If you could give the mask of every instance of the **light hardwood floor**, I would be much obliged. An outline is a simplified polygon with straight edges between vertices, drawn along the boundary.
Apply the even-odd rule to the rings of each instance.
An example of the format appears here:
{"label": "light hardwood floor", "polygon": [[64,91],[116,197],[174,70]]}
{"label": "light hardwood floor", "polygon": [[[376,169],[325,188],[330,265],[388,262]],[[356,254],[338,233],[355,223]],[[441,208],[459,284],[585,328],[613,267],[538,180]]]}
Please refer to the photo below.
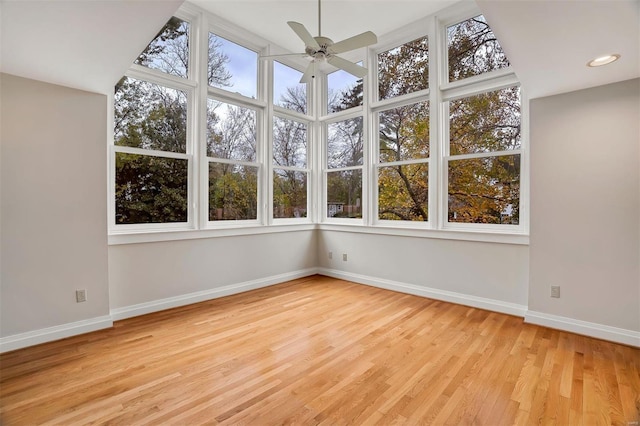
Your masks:
{"label": "light hardwood floor", "polygon": [[486,424],[631,425],[640,420],[640,350],[625,346],[523,323],[520,318],[374,288],[321,276],[314,276],[259,290],[117,322],[113,328],[0,355],[0,423],[7,425],[40,424],[252,424],[259,425],[282,424],[372,425],[405,424]]}

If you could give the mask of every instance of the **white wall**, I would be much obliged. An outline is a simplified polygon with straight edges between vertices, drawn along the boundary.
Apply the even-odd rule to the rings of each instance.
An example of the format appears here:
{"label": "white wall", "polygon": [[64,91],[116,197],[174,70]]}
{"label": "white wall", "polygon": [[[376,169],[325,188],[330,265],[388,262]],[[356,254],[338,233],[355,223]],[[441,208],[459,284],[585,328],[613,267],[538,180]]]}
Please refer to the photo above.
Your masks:
{"label": "white wall", "polygon": [[[640,79],[623,82],[531,101],[531,207],[529,310],[633,331],[640,331],[640,102]],[[549,298],[550,285],[561,285],[560,299]]]}
{"label": "white wall", "polygon": [[[110,302],[111,310],[135,313],[141,312],[134,305],[154,303],[199,292],[206,292],[205,299],[217,295],[216,290],[230,285],[238,291],[269,283],[284,281],[298,275],[307,275],[313,272],[316,265],[316,230],[214,238],[135,244],[113,245],[109,247]],[[167,302],[157,306],[161,308],[182,304]],[[186,303],[199,299],[186,298]],[[124,317],[131,315],[125,312]]]}
{"label": "white wall", "polygon": [[[2,140],[0,154],[1,191],[0,338],[108,317],[111,310],[121,317],[142,313],[141,306],[153,310],[282,281],[319,270],[383,286],[390,284],[399,290],[436,296],[502,310],[528,308],[532,312],[640,332],[640,105],[640,84],[637,80],[531,101],[531,246],[345,232],[332,230],[304,231],[138,244],[107,245],[106,146],[106,98],[98,95],[2,74],[1,83]],[[74,289],[87,288],[89,301],[75,304]],[[549,298],[549,285],[562,285],[561,299]],[[62,335],[43,333],[45,341]],[[348,253],[348,261],[343,263],[341,253]],[[334,259],[328,260],[327,251],[333,251]]]}
{"label": "white wall", "polygon": [[[499,306],[514,304],[526,310],[528,271],[528,246],[507,244],[451,240],[330,231],[323,230],[319,237],[319,266],[325,269],[390,281],[401,286],[405,284],[418,287],[456,293],[473,298],[484,298],[497,302],[493,309],[507,311]],[[329,251],[333,251],[333,259],[329,260],[327,255]],[[347,262],[342,261],[342,253],[347,253]],[[431,295],[418,289],[417,294]],[[432,295],[440,299],[440,293]],[[464,299],[456,301],[465,303]]]}
{"label": "white wall", "polygon": [[[107,266],[106,145],[106,96],[99,95],[0,73],[1,109],[1,240],[0,337],[106,316],[109,314]],[[88,302],[75,303],[75,289],[87,288]]]}

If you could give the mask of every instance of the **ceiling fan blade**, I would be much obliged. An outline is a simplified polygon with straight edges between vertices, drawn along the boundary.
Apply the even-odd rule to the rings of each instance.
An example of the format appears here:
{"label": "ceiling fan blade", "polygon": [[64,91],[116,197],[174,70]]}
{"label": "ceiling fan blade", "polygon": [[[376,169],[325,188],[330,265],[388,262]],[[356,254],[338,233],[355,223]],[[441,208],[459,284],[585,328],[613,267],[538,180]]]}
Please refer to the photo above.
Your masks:
{"label": "ceiling fan blade", "polygon": [[372,31],[368,31],[341,41],[334,44],[329,48],[332,52],[337,54],[357,49],[377,43],[377,37]]}
{"label": "ceiling fan blade", "polygon": [[303,57],[307,56],[307,54],[303,52],[304,53],[296,53],[284,54],[266,55],[258,57],[261,59],[273,59],[289,57],[295,56],[299,57]]}
{"label": "ceiling fan blade", "polygon": [[316,66],[315,61],[311,61],[308,66],[299,82],[302,83],[311,83],[315,77]]}
{"label": "ceiling fan blade", "polygon": [[327,59],[327,62],[334,66],[343,70],[359,78],[363,78],[368,72],[367,68],[361,66],[337,56],[332,56]]}
{"label": "ceiling fan blade", "polygon": [[292,21],[288,21],[287,23],[290,27],[298,36],[305,44],[305,46],[309,46],[316,50],[320,50],[320,46],[313,36],[309,32],[302,24]]}

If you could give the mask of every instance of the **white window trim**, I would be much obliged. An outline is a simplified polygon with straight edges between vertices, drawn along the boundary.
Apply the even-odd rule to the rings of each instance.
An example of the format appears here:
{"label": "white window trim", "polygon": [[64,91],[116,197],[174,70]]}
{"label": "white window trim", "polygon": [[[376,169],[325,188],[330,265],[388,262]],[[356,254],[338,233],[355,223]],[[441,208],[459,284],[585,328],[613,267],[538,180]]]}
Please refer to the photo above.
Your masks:
{"label": "white window trim", "polygon": [[[521,153],[520,225],[449,224],[446,219],[447,204],[442,199],[447,190],[447,183],[442,171],[450,159],[443,154],[448,142],[448,111],[444,114],[442,107],[448,101],[520,84],[511,67],[448,83],[446,55],[446,27],[482,13],[475,5],[464,3],[457,4],[382,37],[377,45],[347,54],[348,59],[362,58],[372,71],[377,69],[377,54],[426,35],[430,42],[430,57],[445,57],[444,61],[430,61],[429,89],[386,100],[377,100],[377,78],[364,77],[363,105],[334,113],[326,114],[327,78],[317,78],[307,86],[307,115],[273,105],[273,60],[258,60],[257,100],[196,82],[196,78],[206,72],[207,50],[199,49],[200,57],[196,57],[196,44],[208,39],[209,32],[262,54],[291,53],[187,2],[174,16],[190,22],[191,56],[189,76],[185,79],[133,64],[126,75],[188,92],[191,111],[189,115],[187,154],[164,153],[142,150],[144,154],[188,159],[189,163],[189,214],[187,223],[161,224],[115,225],[115,153],[119,151],[136,153],[137,148],[116,147],[113,143],[113,94],[108,97],[111,107],[108,114],[109,166],[109,244],[119,244],[297,231],[318,229],[324,230],[515,244],[528,244],[529,214],[528,98],[521,89],[522,140],[521,149],[503,154]],[[205,126],[196,126],[206,117],[206,97],[258,110],[258,161],[250,166],[258,166],[258,219],[254,221],[208,221],[208,173],[200,172],[212,160],[206,156],[206,144],[195,144],[195,140],[204,140]],[[430,105],[430,158],[408,162],[427,162],[429,166],[429,222],[377,221],[377,168],[391,163],[377,163],[377,131],[373,118],[378,111],[421,101],[426,100]],[[275,166],[272,160],[272,124],[274,115],[308,123],[308,150],[307,167],[299,170],[308,173],[308,213],[305,219],[273,219],[273,176]],[[328,169],[326,163],[326,124],[362,116],[365,141],[362,166]],[[326,218],[326,182],[327,172],[360,169],[363,175],[362,196],[362,220]],[[301,59],[281,58],[278,62],[303,72],[307,62]]]}

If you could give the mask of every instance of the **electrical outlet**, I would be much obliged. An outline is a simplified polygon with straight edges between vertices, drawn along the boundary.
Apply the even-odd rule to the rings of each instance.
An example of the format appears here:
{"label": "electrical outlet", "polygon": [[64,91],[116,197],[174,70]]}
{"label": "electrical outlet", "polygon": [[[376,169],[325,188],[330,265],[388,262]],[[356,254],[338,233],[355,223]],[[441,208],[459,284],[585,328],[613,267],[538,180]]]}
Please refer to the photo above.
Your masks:
{"label": "electrical outlet", "polygon": [[77,303],[86,302],[87,298],[86,289],[79,289],[81,290],[76,290],[76,301]]}
{"label": "electrical outlet", "polygon": [[328,259],[332,259],[333,258],[333,254],[332,251],[329,251],[328,254]]}
{"label": "electrical outlet", "polygon": [[551,286],[551,297],[554,298],[560,298],[560,286]]}
{"label": "electrical outlet", "polygon": [[343,256],[343,261],[347,261],[348,259],[348,257],[346,253],[344,253]]}

